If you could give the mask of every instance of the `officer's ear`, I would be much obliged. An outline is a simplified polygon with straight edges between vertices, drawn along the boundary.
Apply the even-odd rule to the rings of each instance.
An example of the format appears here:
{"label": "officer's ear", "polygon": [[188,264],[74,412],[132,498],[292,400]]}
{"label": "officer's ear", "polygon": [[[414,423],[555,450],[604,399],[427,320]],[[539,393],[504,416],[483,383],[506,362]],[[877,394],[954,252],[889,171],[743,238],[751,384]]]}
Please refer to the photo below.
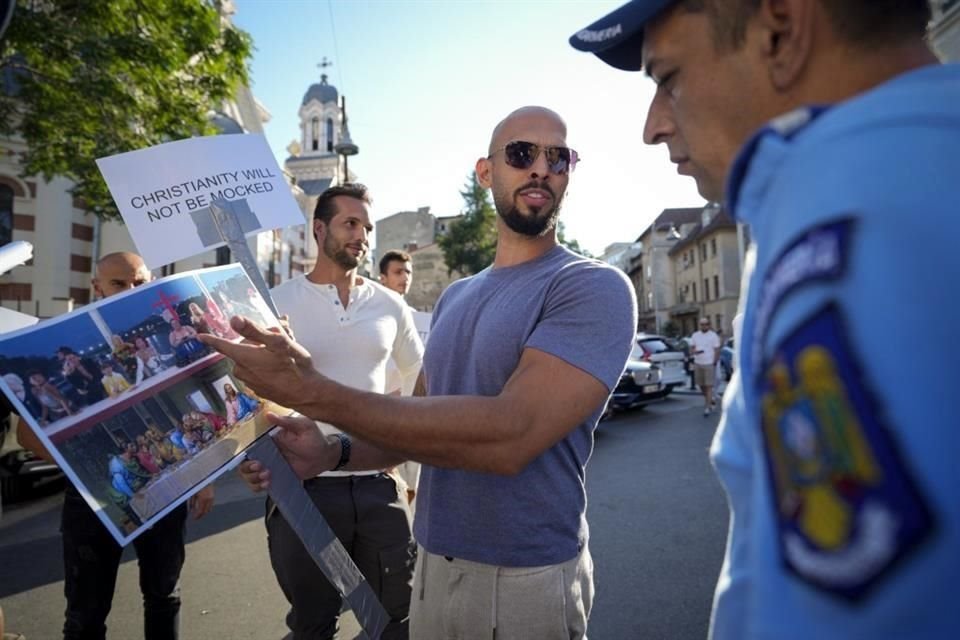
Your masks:
{"label": "officer's ear", "polygon": [[[812,52],[815,31],[829,28],[828,17],[824,14],[819,0],[761,0],[759,9],[755,17],[755,26],[760,32],[760,41],[771,84],[780,93],[795,87],[803,78],[803,74],[810,71],[809,65]],[[823,32],[822,37],[828,36]]]}

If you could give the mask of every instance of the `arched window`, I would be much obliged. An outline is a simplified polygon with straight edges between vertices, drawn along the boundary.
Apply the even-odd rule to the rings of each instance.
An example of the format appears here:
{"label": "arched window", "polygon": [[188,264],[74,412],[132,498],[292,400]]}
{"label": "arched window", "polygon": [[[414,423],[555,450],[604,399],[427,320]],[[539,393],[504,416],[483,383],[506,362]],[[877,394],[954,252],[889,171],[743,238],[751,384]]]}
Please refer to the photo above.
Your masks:
{"label": "arched window", "polygon": [[311,150],[315,151],[319,149],[319,139],[320,135],[319,122],[319,117],[313,117],[311,121]]}
{"label": "arched window", "polygon": [[333,122],[332,118],[327,118],[326,123],[326,145],[328,154],[334,152],[334,135]]}
{"label": "arched window", "polygon": [[14,210],[13,212],[14,194],[13,189],[7,185],[0,185],[0,246],[8,244],[12,241],[13,222]]}

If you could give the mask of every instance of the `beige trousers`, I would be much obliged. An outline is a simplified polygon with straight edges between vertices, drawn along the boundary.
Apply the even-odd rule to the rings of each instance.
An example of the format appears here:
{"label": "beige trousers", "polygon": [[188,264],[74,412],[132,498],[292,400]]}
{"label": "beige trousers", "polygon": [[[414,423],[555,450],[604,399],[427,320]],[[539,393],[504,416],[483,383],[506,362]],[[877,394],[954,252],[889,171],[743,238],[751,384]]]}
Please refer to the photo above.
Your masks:
{"label": "beige trousers", "polygon": [[528,568],[499,567],[431,554],[419,547],[410,610],[410,639],[418,640],[587,640],[586,628],[593,597],[593,563],[588,549],[584,548],[579,555],[562,564]]}

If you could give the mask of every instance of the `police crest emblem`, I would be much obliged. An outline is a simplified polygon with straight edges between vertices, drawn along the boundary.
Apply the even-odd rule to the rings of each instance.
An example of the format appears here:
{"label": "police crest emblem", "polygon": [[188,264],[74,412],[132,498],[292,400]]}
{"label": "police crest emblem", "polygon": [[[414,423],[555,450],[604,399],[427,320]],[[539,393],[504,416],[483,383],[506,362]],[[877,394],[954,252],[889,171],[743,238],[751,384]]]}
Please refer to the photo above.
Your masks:
{"label": "police crest emblem", "polygon": [[793,573],[817,587],[851,601],[859,600],[902,556],[917,545],[933,528],[932,516],[916,488],[864,380],[848,345],[839,310],[832,304],[821,309],[783,341],[765,361],[762,377],[758,380],[761,402],[761,425],[783,560]]}

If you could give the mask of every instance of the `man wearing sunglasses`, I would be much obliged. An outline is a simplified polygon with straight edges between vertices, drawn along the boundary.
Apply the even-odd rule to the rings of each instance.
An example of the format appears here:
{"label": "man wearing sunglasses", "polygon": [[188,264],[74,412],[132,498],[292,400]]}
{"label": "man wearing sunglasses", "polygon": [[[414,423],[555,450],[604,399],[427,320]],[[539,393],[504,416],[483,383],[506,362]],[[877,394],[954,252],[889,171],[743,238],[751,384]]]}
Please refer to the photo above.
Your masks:
{"label": "man wearing sunglasses", "polygon": [[[419,547],[411,609],[410,637],[517,640],[584,638],[594,589],[586,523],[584,477],[596,423],[630,353],[636,325],[636,303],[630,283],[620,271],[570,252],[556,241],[556,221],[577,155],[566,144],[566,125],[556,113],[540,107],[525,107],[510,114],[494,130],[487,154],[475,164],[479,182],[492,190],[498,214],[498,242],[494,265],[476,275],[452,283],[437,303],[419,386],[428,398],[400,398],[352,390],[318,374],[304,350],[287,337],[269,333],[246,320],[234,319],[234,327],[251,341],[241,346],[214,339],[206,341],[236,362],[236,373],[260,395],[337,426],[354,437],[351,444],[322,436],[309,420],[275,418],[283,428],[276,441],[302,478],[339,465],[347,469],[383,468],[409,458],[423,463],[414,531]],[[260,484],[269,483],[269,472],[262,471]]]}
{"label": "man wearing sunglasses", "polygon": [[[710,456],[728,492],[732,515],[727,551],[715,598],[710,634],[717,639],[941,638],[956,635],[960,620],[955,587],[960,569],[959,431],[954,416],[958,375],[930,376],[954,343],[957,300],[950,285],[960,271],[957,160],[960,143],[960,66],[939,65],[925,38],[931,13],[927,0],[635,0],[577,33],[570,43],[623,70],[644,71],[658,84],[643,131],[648,144],[665,144],[680,173],[694,177],[702,195],[711,200],[726,199],[728,210],[750,226],[756,245],[750,250],[738,359]],[[912,344],[918,319],[922,319],[924,341]],[[925,381],[918,385],[891,385],[890,379]]]}

